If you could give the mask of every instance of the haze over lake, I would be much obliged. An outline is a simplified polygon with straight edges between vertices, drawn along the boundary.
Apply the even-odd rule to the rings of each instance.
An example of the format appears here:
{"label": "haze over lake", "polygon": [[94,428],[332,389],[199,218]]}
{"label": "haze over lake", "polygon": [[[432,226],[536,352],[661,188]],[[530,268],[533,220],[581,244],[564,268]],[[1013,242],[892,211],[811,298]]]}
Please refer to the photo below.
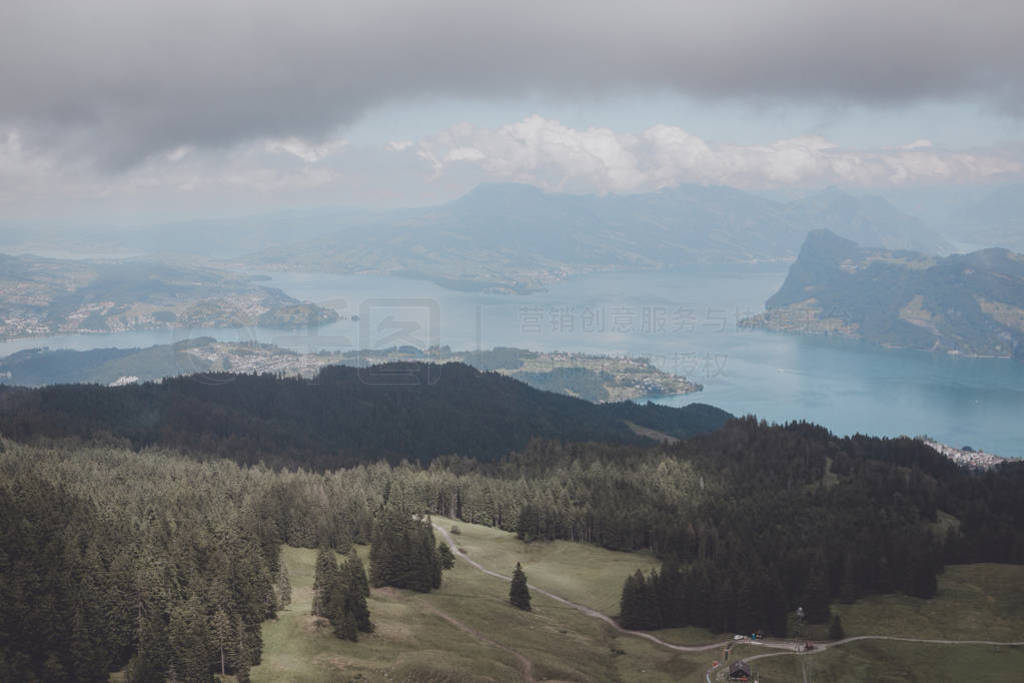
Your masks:
{"label": "haze over lake", "polygon": [[[1024,457],[1024,364],[1007,360],[971,359],[913,351],[884,349],[846,340],[790,336],[736,328],[737,319],[759,312],[786,276],[782,269],[708,268],[688,272],[608,273],[573,277],[553,285],[548,292],[522,297],[451,291],[428,282],[385,276],[272,273],[270,284],[297,298],[337,307],[343,320],[318,329],[295,332],[260,328],[175,330],[20,339],[0,343],[0,354],[40,346],[60,348],[142,347],[209,335],[223,341],[260,341],[301,351],[348,350],[406,343],[425,346],[433,339],[458,350],[509,346],[547,351],[560,350],[650,357],[659,366],[705,385],[702,393],[657,399],[672,406],[701,401],[738,414],[752,413],[770,421],[805,420],[821,424],[840,434],[865,433],[890,436],[926,434],[950,445],[967,445],[1010,457]],[[434,304],[438,315],[434,324],[428,316]],[[349,319],[363,313],[360,323]]]}

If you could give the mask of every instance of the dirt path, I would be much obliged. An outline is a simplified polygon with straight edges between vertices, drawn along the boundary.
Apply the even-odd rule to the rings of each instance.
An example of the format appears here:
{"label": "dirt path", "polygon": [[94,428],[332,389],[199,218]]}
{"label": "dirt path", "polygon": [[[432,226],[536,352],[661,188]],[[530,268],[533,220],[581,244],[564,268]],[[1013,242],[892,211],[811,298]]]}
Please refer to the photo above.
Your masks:
{"label": "dirt path", "polygon": [[[547,591],[532,584],[528,584],[530,590],[577,610],[588,616],[601,620],[619,632],[646,639],[664,647],[678,651],[687,652],[697,652],[711,650],[724,647],[734,641],[729,640],[702,645],[692,646],[680,645],[667,642],[647,632],[637,631],[623,628],[609,616],[589,607],[571,601]],[[487,569],[458,549],[457,545],[446,529],[434,523],[434,528],[439,531],[452,550],[453,554],[481,572],[506,581],[511,581],[511,577]],[[795,650],[797,644],[778,641],[743,641],[749,644],[754,644],[765,647],[791,650]]]}
{"label": "dirt path", "polygon": [[494,641],[488,638],[479,632],[432,605],[425,602],[421,602],[424,608],[448,622],[457,628],[467,633],[476,639],[486,644],[502,650],[512,655],[519,661],[522,671],[524,680],[530,683],[535,683],[536,680],[533,674],[533,662],[520,653],[508,647]]}
{"label": "dirt path", "polygon": [[967,645],[1016,646],[1024,646],[1024,641],[957,640],[941,639],[929,639],[905,637],[876,635],[864,635],[846,638],[830,642],[816,642],[813,650],[794,652],[786,652],[768,653],[745,658],[748,662],[763,658],[790,654],[813,655],[835,647],[858,641],[877,640],[940,645]]}
{"label": "dirt path", "polygon": [[[646,632],[630,630],[622,627],[610,617],[598,611],[563,598],[531,584],[527,584],[531,590],[588,615],[601,620],[619,632],[645,639],[672,650],[687,652],[697,652],[723,648],[735,642],[783,651],[762,654],[743,658],[748,662],[769,657],[789,655],[813,655],[834,647],[865,640],[884,640],[925,644],[960,645],[1024,646],[1024,641],[1007,642],[983,640],[963,640],[929,639],[875,635],[856,636],[828,643],[815,642],[815,650],[802,651],[800,642],[776,640],[752,640],[746,639],[739,641],[728,640],[704,645],[688,646],[670,643]],[[434,528],[440,533],[451,548],[454,555],[485,574],[507,581],[512,578],[486,568],[460,551],[447,530],[435,523]],[[710,683],[713,669],[708,669],[705,673],[706,680]]]}

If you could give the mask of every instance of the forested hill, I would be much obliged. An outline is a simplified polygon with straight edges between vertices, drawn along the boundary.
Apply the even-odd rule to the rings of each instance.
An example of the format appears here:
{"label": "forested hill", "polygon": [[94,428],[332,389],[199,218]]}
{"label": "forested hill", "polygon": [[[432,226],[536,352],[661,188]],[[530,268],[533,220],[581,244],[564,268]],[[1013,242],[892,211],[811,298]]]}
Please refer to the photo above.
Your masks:
{"label": "forested hill", "polygon": [[997,248],[939,258],[920,253],[861,247],[824,229],[809,234],[781,289],[766,302],[767,312],[741,322],[742,325],[796,333],[841,335],[890,346],[953,352],[967,355],[1024,358],[1024,255]]}
{"label": "forested hill", "polygon": [[326,469],[382,458],[396,461],[405,458],[426,461],[440,455],[456,454],[489,461],[523,447],[533,438],[620,443],[651,443],[628,423],[674,437],[685,438],[719,428],[732,416],[712,406],[694,404],[681,408],[627,402],[597,405],[578,399],[542,391],[495,373],[482,373],[464,364],[394,363],[363,369],[335,366],[324,368],[315,380],[283,379],[268,375],[207,374],[168,379],[162,382],[111,388],[92,385],[61,385],[36,389],[0,388],[0,434],[19,441],[69,437],[110,441],[134,447],[161,446],[248,463],[264,462],[272,466]]}

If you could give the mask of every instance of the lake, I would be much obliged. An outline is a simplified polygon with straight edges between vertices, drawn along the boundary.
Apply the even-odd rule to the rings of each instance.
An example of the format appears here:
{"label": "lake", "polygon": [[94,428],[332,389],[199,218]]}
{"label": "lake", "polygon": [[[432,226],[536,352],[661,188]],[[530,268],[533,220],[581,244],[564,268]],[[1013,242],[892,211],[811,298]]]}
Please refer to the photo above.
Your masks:
{"label": "lake", "polygon": [[438,342],[457,350],[512,346],[548,351],[561,350],[649,357],[661,368],[687,376],[705,386],[700,394],[657,399],[673,406],[700,400],[737,414],[754,414],[771,421],[804,419],[824,425],[839,434],[926,435],[955,446],[967,445],[1010,457],[1024,457],[1024,363],[1005,360],[961,358],[915,351],[889,350],[847,340],[797,337],[736,328],[737,319],[763,310],[763,302],[783,283],[785,271],[723,266],[687,272],[606,273],[572,277],[553,285],[548,292],[523,297],[449,291],[431,283],[388,276],[353,276],[269,273],[273,285],[298,298],[336,307],[344,319],[319,329],[294,332],[260,328],[176,330],[22,339],[0,343],[0,355],[41,345],[57,348],[141,347],[208,335],[224,341],[256,341],[273,343],[300,351],[341,350],[408,344],[424,347]]}

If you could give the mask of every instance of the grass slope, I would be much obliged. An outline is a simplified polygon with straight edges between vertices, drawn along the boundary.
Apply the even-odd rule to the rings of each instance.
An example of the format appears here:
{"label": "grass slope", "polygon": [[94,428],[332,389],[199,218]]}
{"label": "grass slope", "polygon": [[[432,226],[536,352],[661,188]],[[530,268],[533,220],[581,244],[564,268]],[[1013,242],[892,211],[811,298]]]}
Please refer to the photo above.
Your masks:
{"label": "grass slope", "polygon": [[511,576],[517,561],[521,563],[530,583],[567,599],[611,615],[617,615],[624,578],[641,568],[645,573],[660,566],[660,562],[648,553],[616,552],[589,545],[564,541],[535,541],[525,544],[513,534],[490,527],[434,516],[434,522],[449,530],[455,524],[461,533],[451,537],[466,554],[489,569]]}
{"label": "grass slope", "polygon": [[523,680],[523,663],[503,646],[529,660],[535,680],[633,680],[660,681],[695,680],[703,670],[706,656],[670,652],[640,639],[620,636],[607,625],[537,594],[533,599],[533,613],[521,612],[508,605],[508,583],[478,572],[461,561],[445,574],[442,589],[427,595],[392,589],[374,589],[368,603],[377,629],[373,635],[362,635],[358,644],[340,640],[309,615],[315,556],[314,550],[287,548],[282,553],[293,585],[293,603],[274,620],[263,624],[264,650],[263,663],[252,671],[253,682],[265,681],[500,681]]}
{"label": "grass slope", "polygon": [[754,670],[759,673],[761,681],[813,681],[817,683],[844,683],[906,681],[962,683],[968,681],[974,683],[1019,680],[1024,666],[1024,648],[963,645],[945,646],[885,641],[867,641],[854,643],[812,655],[771,657],[752,662]]}
{"label": "grass slope", "polygon": [[836,605],[832,608],[840,614],[847,636],[868,634],[906,636],[937,639],[964,639],[1006,641],[1024,641],[1024,566],[994,564],[950,565],[939,578],[939,590],[935,599],[925,600],[902,595],[871,596],[851,605]]}
{"label": "grass slope", "polygon": [[[282,553],[293,584],[293,603],[274,620],[264,624],[264,660],[252,673],[254,681],[492,681],[525,680],[524,658],[534,680],[697,681],[720,652],[676,653],[635,637],[622,635],[597,620],[534,592],[532,613],[518,612],[507,603],[508,583],[477,571],[459,559],[440,590],[426,595],[391,589],[373,589],[369,604],[377,631],[355,643],[341,641],[309,614],[315,555],[314,550],[285,548]],[[836,605],[849,636],[875,634],[926,638],[1024,640],[1024,567],[1001,565],[950,566],[940,578],[938,596],[929,602],[896,595],[868,598],[854,605]],[[815,655],[769,657],[754,661],[762,681],[804,680],[824,681],[901,680],[942,681],[1013,680],[1024,667],[1024,648],[957,645],[953,646],[871,641],[852,643]],[[622,580],[632,571],[658,566],[650,554],[616,552],[562,541],[523,543],[507,532],[443,518],[433,518],[445,528],[460,527],[454,540],[468,555],[490,569],[508,574],[519,560],[533,585],[609,614],[617,614]],[[698,629],[670,629],[656,634],[667,641],[689,644],[712,642],[723,638]],[[764,649],[741,644],[733,649],[731,660],[765,654]],[[369,549],[359,548],[366,562]]]}

